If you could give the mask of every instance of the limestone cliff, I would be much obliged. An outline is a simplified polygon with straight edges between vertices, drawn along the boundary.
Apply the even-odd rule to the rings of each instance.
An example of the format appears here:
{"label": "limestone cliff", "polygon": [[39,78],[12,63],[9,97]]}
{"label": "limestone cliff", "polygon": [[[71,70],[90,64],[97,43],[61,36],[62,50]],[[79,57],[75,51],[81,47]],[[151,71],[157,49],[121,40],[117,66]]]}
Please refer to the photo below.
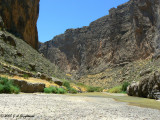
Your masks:
{"label": "limestone cliff", "polygon": [[47,42],[41,45],[39,51],[44,54],[46,58],[47,58],[52,62],[56,64],[61,67],[61,69],[67,72],[75,72],[82,75],[89,73],[93,73],[100,72],[106,69],[110,65],[124,65],[130,62],[141,59],[145,59],[158,51],[160,46],[159,42],[160,20],[160,4],[159,0],[130,0],[130,1],[117,7],[118,8],[113,8],[109,11],[109,15],[103,17],[93,22],[88,26],[82,28],[74,29],[68,29],[64,34],[54,37],[53,40]]}
{"label": "limestone cliff", "polygon": [[5,29],[10,32],[26,41],[29,44],[34,48],[37,49],[38,47],[38,38],[37,27],[36,25],[39,13],[39,0],[0,0],[0,16],[2,17],[4,24]]}

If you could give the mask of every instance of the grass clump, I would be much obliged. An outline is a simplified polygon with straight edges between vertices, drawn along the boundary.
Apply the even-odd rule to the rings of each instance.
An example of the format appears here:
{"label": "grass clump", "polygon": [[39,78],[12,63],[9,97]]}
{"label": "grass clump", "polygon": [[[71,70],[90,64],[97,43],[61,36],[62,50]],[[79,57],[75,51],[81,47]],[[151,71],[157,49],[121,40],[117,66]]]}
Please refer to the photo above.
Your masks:
{"label": "grass clump", "polygon": [[97,87],[91,87],[91,86],[87,88],[87,92],[102,92],[103,90],[103,88]]}
{"label": "grass clump", "polygon": [[0,77],[0,93],[13,93],[17,94],[21,91],[20,90],[18,87],[14,85],[12,81],[7,78]]}

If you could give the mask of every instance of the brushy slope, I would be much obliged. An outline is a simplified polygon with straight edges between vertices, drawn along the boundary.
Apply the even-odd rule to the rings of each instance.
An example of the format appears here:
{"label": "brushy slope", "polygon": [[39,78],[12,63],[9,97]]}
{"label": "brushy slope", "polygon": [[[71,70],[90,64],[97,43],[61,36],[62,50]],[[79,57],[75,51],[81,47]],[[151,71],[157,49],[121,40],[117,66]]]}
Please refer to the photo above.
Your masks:
{"label": "brushy slope", "polygon": [[124,66],[109,67],[103,72],[97,74],[89,75],[84,76],[80,79],[77,81],[83,83],[87,85],[98,86],[108,88],[106,89],[111,88],[115,86],[122,85],[125,81],[127,82],[138,81],[144,77],[148,76],[152,74],[156,71],[160,71],[160,61],[159,59],[157,60],[148,59],[144,60],[141,60],[130,63]]}

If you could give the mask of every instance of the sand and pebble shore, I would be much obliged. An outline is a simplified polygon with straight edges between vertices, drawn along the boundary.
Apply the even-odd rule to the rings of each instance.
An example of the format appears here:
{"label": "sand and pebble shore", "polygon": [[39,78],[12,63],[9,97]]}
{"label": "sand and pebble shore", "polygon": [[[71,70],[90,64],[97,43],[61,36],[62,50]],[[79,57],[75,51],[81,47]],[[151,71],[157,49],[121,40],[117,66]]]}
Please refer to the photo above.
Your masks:
{"label": "sand and pebble shore", "polygon": [[20,94],[16,95],[12,94],[13,95],[5,94],[1,94],[0,97],[0,120],[18,120],[51,120],[159,120],[160,116],[160,111],[155,109],[144,108],[133,106],[131,106],[126,103],[118,102],[110,98],[96,97],[87,97],[75,96],[61,95],[33,94]]}

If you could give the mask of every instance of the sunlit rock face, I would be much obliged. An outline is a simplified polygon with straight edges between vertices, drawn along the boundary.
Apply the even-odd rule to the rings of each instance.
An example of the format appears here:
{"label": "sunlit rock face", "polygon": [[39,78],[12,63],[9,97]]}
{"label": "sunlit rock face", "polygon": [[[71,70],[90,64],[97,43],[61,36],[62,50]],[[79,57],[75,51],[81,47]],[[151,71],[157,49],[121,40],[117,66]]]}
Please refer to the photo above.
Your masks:
{"label": "sunlit rock face", "polygon": [[109,15],[103,17],[93,22],[88,26],[82,28],[74,29],[68,29],[64,34],[56,36],[52,40],[40,45],[39,51],[47,58],[52,62],[56,64],[63,70],[67,72],[76,72],[82,75],[89,73],[93,73],[103,71],[109,65],[121,65],[137,60],[141,59],[145,59],[151,56],[158,51],[159,51],[160,41],[159,33],[160,29],[160,4],[159,0],[130,0],[130,1],[117,7],[118,8],[113,8],[109,11]]}
{"label": "sunlit rock face", "polygon": [[4,24],[5,29],[8,31],[21,38],[29,44],[34,48],[37,49],[38,47],[38,36],[37,27],[36,25],[39,13],[39,0],[0,0],[0,16],[2,17]]}

